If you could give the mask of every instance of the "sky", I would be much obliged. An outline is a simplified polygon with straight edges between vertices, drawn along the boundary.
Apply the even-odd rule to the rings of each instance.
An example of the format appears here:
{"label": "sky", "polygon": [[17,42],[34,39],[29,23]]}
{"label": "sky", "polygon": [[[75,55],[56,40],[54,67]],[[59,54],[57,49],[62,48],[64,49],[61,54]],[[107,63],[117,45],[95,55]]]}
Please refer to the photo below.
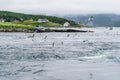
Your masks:
{"label": "sky", "polygon": [[61,14],[61,15],[68,14],[90,14],[105,13],[109,13],[120,14],[120,0],[0,0],[0,10],[9,11],[18,12],[30,14],[58,14],[58,15]]}

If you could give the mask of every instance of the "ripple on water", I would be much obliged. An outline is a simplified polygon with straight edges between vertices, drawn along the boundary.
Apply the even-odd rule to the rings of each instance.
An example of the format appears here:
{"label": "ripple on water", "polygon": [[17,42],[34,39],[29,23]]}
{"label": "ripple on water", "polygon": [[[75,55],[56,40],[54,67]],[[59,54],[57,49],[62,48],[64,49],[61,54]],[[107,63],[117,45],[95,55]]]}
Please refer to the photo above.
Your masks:
{"label": "ripple on water", "polygon": [[[93,34],[87,33],[40,33],[42,34],[37,33],[34,35],[36,35],[34,39],[28,38],[26,34],[22,33],[4,33],[0,34],[0,80],[17,80],[15,79],[22,80],[69,80],[67,79],[73,80],[72,76],[79,80],[90,80],[94,78],[96,76],[100,76],[104,77],[101,75],[97,72],[103,73],[104,71],[109,72],[110,69],[110,71],[115,68],[114,67],[111,69],[110,65],[117,67],[113,64],[120,63],[120,40],[120,35],[112,34],[112,37],[109,33],[111,32],[104,33],[103,31],[102,33],[98,32],[99,33],[91,33]],[[101,79],[96,78],[96,80],[103,80],[105,79],[98,77]],[[89,76],[81,77],[78,76],[82,75],[86,75],[85,74]],[[104,64],[106,69],[102,69],[100,68],[104,68]],[[114,76],[114,80],[120,80],[115,78]],[[112,64],[108,64],[110,63],[108,62],[112,62]],[[114,69],[119,69],[118,67]],[[69,37],[66,36],[69,34]],[[110,68],[109,71],[107,68]],[[81,68],[82,69],[84,70],[82,72]],[[63,72],[65,73],[63,75],[62,71]],[[69,74],[69,73],[73,73],[74,74]],[[45,36],[47,36],[46,40]],[[96,66],[99,65],[100,67]],[[84,67],[89,66],[86,68]],[[110,73],[113,75],[115,74]],[[95,68],[93,69],[90,68]]]}

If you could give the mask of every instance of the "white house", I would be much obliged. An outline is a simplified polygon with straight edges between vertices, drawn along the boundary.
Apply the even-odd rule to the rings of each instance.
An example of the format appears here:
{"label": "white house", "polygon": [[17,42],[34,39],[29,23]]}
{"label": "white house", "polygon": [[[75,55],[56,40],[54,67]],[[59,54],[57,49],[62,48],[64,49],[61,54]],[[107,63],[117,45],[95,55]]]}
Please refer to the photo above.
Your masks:
{"label": "white house", "polygon": [[44,22],[49,22],[49,20],[47,19],[38,19],[38,22],[41,22],[39,23]]}
{"label": "white house", "polygon": [[31,21],[33,21],[32,17],[30,20]]}
{"label": "white house", "polygon": [[63,26],[66,27],[70,27],[70,23],[69,22],[65,22]]}
{"label": "white house", "polygon": [[1,18],[0,21],[1,22],[5,22],[5,19]]}
{"label": "white house", "polygon": [[22,21],[25,19],[21,18],[19,19]]}

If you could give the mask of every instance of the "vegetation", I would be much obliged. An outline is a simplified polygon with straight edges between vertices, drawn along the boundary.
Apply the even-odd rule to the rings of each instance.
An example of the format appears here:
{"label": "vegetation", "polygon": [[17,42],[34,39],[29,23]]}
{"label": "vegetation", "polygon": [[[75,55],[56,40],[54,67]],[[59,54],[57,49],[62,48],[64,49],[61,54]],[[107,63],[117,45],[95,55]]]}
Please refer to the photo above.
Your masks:
{"label": "vegetation", "polygon": [[40,23],[36,21],[25,20],[23,23],[25,25],[30,25],[38,27],[40,26],[49,27],[62,27],[62,25],[58,23],[50,22],[44,22]]}
{"label": "vegetation", "polygon": [[70,26],[77,26],[77,24],[73,21],[68,20],[63,18],[59,18],[54,16],[50,16],[40,15],[33,15],[20,13],[16,13],[7,11],[0,11],[0,18],[2,18],[6,19],[6,22],[10,22],[14,20],[18,20],[21,21],[33,19],[35,21],[37,21],[39,19],[47,19],[51,22],[56,23],[58,23],[62,25],[66,22],[68,22],[72,25]]}
{"label": "vegetation", "polygon": [[36,21],[26,20],[22,22],[24,23],[22,24],[26,25],[39,26],[40,23]]}
{"label": "vegetation", "polygon": [[47,22],[43,23],[40,23],[41,26],[50,27],[62,27],[62,25],[57,23],[51,22]]}
{"label": "vegetation", "polygon": [[33,29],[34,27],[30,25],[17,24],[9,23],[0,23],[0,29],[22,29],[26,30],[29,29]]}
{"label": "vegetation", "polygon": [[0,31],[5,31],[3,30],[8,31],[25,31],[23,30],[28,31],[34,31],[39,28],[36,28],[41,26],[44,27],[62,27],[65,22],[69,22],[71,26],[72,26],[76,27],[74,26],[80,27],[85,25],[78,24],[73,21],[69,21],[69,20],[63,18],[59,18],[54,16],[50,16],[38,15],[30,15],[19,13],[10,12],[6,11],[0,11]]}

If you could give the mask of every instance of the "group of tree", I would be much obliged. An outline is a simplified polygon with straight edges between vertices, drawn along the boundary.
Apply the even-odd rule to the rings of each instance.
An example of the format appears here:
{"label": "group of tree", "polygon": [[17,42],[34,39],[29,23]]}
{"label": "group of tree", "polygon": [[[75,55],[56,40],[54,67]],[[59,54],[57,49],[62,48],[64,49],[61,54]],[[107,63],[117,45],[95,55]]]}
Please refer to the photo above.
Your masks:
{"label": "group of tree", "polygon": [[1,18],[5,19],[6,22],[12,22],[14,20],[18,20],[22,22],[24,22],[26,20],[30,20],[31,19],[35,21],[37,21],[39,19],[47,19],[51,22],[58,23],[62,25],[63,24],[66,22],[68,22],[73,26],[78,26],[76,25],[78,24],[73,21],[68,20],[63,18],[61,18],[54,16],[38,15],[34,15],[21,13],[18,13],[6,11],[0,11],[0,18]]}

